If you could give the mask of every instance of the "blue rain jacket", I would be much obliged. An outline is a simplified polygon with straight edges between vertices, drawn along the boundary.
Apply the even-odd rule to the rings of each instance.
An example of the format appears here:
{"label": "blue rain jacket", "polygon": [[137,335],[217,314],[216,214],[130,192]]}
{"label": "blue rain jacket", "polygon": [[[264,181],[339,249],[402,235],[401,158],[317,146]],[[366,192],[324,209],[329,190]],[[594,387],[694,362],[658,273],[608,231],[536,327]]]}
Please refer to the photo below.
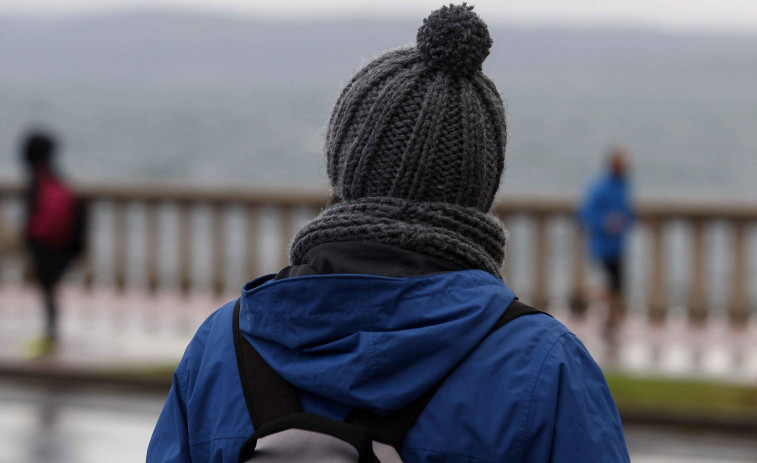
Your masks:
{"label": "blue rain jacket", "polygon": [[[579,340],[559,322],[543,314],[522,316],[486,337],[489,330],[514,298],[513,292],[494,276],[477,269],[401,278],[351,274],[316,275],[274,280],[272,275],[255,280],[243,287],[239,329],[274,369],[300,389],[302,410],[342,420],[354,405],[387,414],[409,404],[454,369],[411,428],[399,450],[404,462],[527,462],[532,463],[629,462],[618,412],[601,371]],[[233,301],[212,314],[197,331],[174,375],[173,384],[149,445],[147,462],[236,462],[241,445],[253,433],[237,369],[232,336]]]}
{"label": "blue rain jacket", "polygon": [[[635,215],[630,202],[627,181],[608,173],[594,182],[589,188],[585,199],[580,211],[580,218],[588,233],[590,254],[595,258],[602,261],[619,260],[622,255],[625,238],[633,223]],[[618,223],[617,229],[613,230],[612,222]]]}

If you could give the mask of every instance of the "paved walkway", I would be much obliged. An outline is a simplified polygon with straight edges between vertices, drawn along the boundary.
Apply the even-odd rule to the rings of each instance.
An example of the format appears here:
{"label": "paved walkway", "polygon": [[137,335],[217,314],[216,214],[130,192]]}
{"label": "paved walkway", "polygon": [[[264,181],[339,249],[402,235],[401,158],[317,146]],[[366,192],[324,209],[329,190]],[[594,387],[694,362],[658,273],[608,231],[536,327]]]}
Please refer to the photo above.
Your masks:
{"label": "paved walkway", "polygon": [[[30,287],[2,286],[0,290],[0,365],[28,365],[99,369],[135,366],[165,366],[177,363],[193,333],[206,317],[234,295],[221,300],[201,293],[185,297],[173,292],[164,292],[153,295],[133,290],[118,295],[114,290],[101,288],[88,292],[77,286],[67,286],[61,289],[60,345],[54,355],[31,362],[25,359],[24,342],[41,331],[42,317],[39,299]],[[591,307],[585,320],[575,320],[564,310],[555,309],[552,314],[574,331],[604,368],[643,374],[708,377],[733,382],[757,383],[757,322],[755,318],[740,331],[730,329],[725,320],[714,319],[703,329],[694,329],[687,324],[682,310],[671,310],[672,315],[664,327],[651,328],[641,316],[630,316],[619,334],[619,346],[616,358],[612,360],[601,336],[601,307]],[[644,310],[631,310],[632,315]]]}
{"label": "paved walkway", "polygon": [[[131,291],[120,294],[110,289],[98,289],[88,292],[75,285],[61,288],[59,322],[60,344],[50,359],[63,364],[101,366],[128,365],[164,365],[178,362],[189,340],[204,319],[225,302],[202,294],[186,297],[173,293],[161,293],[150,295],[143,292]],[[8,362],[25,360],[25,341],[42,333],[43,317],[40,300],[31,287],[1,287],[0,292],[0,361]]]}

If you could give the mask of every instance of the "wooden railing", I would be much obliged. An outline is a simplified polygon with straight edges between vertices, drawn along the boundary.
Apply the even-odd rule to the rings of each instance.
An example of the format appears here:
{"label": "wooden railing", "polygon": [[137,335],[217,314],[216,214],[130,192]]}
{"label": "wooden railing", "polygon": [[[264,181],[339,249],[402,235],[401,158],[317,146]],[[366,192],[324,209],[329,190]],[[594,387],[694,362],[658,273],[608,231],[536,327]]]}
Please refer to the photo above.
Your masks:
{"label": "wooden railing", "polygon": [[[171,286],[185,292],[208,289],[219,295],[232,290],[237,291],[241,283],[263,272],[275,271],[285,265],[289,242],[298,227],[322,208],[327,198],[325,192],[154,185],[85,185],[77,189],[89,205],[91,228],[88,251],[79,270],[81,283],[87,288],[99,284],[111,284],[121,292],[135,283],[127,267],[138,259],[140,268],[134,273],[150,293]],[[666,232],[673,225],[682,225],[691,232],[686,244],[690,252],[685,303],[691,323],[703,323],[711,312],[708,271],[717,258],[720,267],[728,269],[728,298],[722,302],[733,327],[744,326],[752,308],[749,262],[757,257],[749,254],[749,238],[757,220],[757,204],[642,200],[637,205],[639,223],[635,232],[645,236],[643,255],[647,314],[652,322],[663,322],[671,305],[669,293],[669,262],[674,258]],[[509,276],[522,273],[511,265],[516,260],[529,262],[528,280],[530,303],[547,308],[556,301],[552,284],[554,262],[560,261],[567,265],[568,293],[584,287],[587,274],[583,232],[574,220],[575,198],[557,197],[524,197],[507,195],[499,198],[493,211],[511,228],[514,223],[527,223],[531,229],[527,240],[514,233],[508,245],[509,255],[521,255],[522,259],[508,259],[502,272]],[[9,209],[20,209],[22,190],[18,185],[0,185],[0,212],[6,223],[19,220]],[[716,225],[730,230],[729,251],[715,257],[707,243],[708,231]],[[563,228],[563,253],[555,251],[554,229],[557,225]],[[167,271],[167,250],[168,245],[176,247],[175,271]],[[210,229],[204,233],[197,231],[197,215],[205,215]],[[203,241],[209,249],[209,257],[203,259],[198,251]],[[143,259],[136,258],[135,241],[141,242]],[[209,275],[198,278],[196,269],[204,270]],[[110,250],[102,244],[110,233]],[[140,228],[134,224],[138,215],[142,215]],[[165,236],[169,222],[175,231]],[[561,294],[560,299],[567,300],[571,294]],[[0,261],[0,285],[3,275]],[[229,244],[235,242],[232,253]]]}

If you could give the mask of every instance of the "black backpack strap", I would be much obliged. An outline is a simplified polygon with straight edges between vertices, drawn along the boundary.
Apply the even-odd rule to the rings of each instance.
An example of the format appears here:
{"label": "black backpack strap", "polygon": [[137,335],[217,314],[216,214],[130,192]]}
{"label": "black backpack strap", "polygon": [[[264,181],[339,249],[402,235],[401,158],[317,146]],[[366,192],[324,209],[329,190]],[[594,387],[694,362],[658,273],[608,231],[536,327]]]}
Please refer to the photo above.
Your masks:
{"label": "black backpack strap", "polygon": [[270,435],[290,429],[296,429],[315,432],[332,436],[352,445],[358,452],[358,463],[380,463],[374,452],[372,445],[372,439],[365,428],[316,414],[304,413],[296,413],[263,425],[260,429],[256,429],[252,436],[244,443],[240,451],[238,463],[248,462],[252,458],[256,448],[258,440]]}
{"label": "black backpack strap", "polygon": [[[435,394],[441,385],[455,369],[450,370],[437,384],[419,398],[404,408],[388,416],[382,416],[370,411],[354,408],[348,415],[345,421],[363,426],[369,430],[373,439],[396,448],[400,445],[405,435]],[[548,314],[518,301],[517,296],[500,317],[479,344],[491,334],[509,322],[521,316],[540,313]],[[462,359],[458,364],[462,363]]]}
{"label": "black backpack strap", "polygon": [[517,318],[524,315],[541,313],[552,317],[547,313],[525,304],[521,303],[516,296],[508,308],[498,320],[491,329],[488,334],[489,335],[504,325]]}
{"label": "black backpack strap", "polygon": [[296,389],[271,368],[241,333],[239,327],[240,305],[241,300],[237,300],[233,314],[233,329],[234,345],[240,379],[247,407],[253,426],[256,431],[266,424],[275,420],[301,411]]}
{"label": "black backpack strap", "polygon": [[383,416],[367,410],[356,408],[352,409],[344,421],[350,423],[365,427],[369,432],[373,440],[389,445],[393,447],[397,448],[402,441],[406,433],[416,420],[441,385],[441,381],[433,387],[419,398],[412,402],[404,408],[390,415]]}

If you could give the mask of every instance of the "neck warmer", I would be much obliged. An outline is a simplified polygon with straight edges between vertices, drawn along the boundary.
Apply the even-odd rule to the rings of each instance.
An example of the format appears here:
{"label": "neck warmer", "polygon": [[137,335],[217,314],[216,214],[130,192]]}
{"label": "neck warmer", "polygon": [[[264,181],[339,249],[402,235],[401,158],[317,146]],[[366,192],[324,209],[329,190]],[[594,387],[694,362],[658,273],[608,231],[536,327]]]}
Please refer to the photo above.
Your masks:
{"label": "neck warmer", "polygon": [[386,244],[455,262],[467,269],[481,269],[501,279],[500,270],[504,257],[504,248],[506,241],[506,231],[498,219],[477,209],[443,202],[417,202],[385,197],[366,197],[330,205],[296,234],[290,247],[290,264],[301,265],[305,254],[317,245],[333,242],[366,242]]}

